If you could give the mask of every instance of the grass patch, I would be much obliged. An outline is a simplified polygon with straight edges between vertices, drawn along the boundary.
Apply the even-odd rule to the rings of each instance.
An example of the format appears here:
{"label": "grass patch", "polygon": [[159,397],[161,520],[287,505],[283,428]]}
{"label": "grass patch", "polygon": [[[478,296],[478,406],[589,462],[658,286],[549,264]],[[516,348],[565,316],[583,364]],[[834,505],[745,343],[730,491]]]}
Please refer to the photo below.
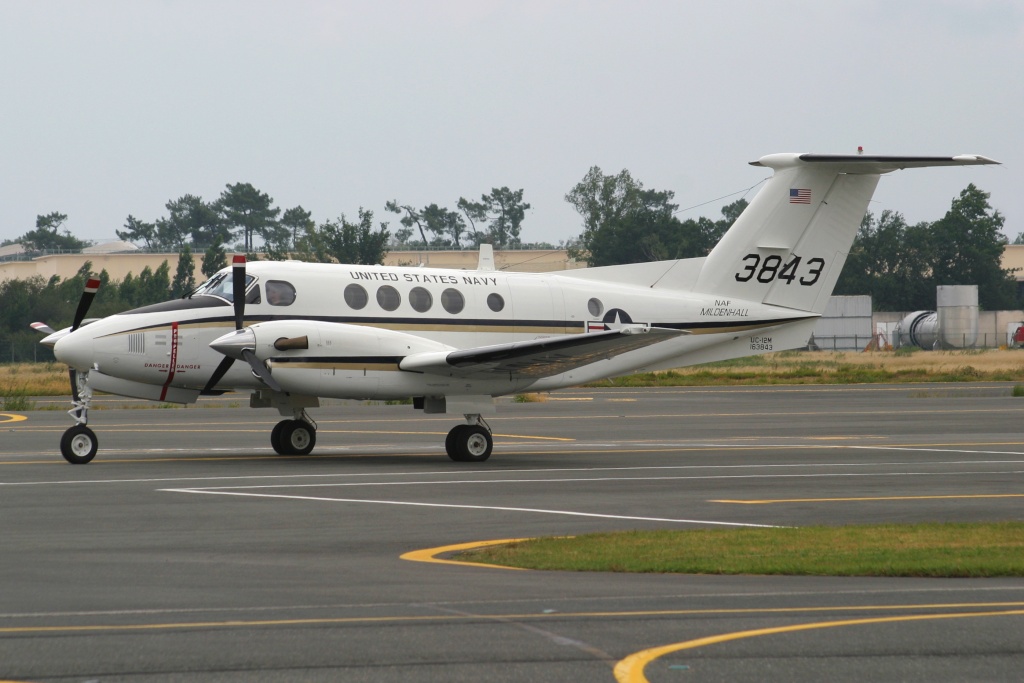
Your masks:
{"label": "grass patch", "polygon": [[944,351],[900,351],[883,351],[859,353],[810,351],[786,351],[657,372],[639,373],[593,383],[590,387],[707,386],[795,384],[846,384],[1005,381],[1019,381],[1024,373],[1024,349],[983,349]]}
{"label": "grass patch", "polygon": [[0,384],[0,409],[11,411],[27,411],[34,410],[35,406],[35,402],[30,399],[30,394],[27,390],[24,385]]}
{"label": "grass patch", "polygon": [[463,552],[456,557],[462,561],[547,570],[658,573],[920,577],[1024,577],[1024,522],[967,524],[859,525],[838,527],[665,531],[638,531],[591,534],[566,538],[544,538]]}

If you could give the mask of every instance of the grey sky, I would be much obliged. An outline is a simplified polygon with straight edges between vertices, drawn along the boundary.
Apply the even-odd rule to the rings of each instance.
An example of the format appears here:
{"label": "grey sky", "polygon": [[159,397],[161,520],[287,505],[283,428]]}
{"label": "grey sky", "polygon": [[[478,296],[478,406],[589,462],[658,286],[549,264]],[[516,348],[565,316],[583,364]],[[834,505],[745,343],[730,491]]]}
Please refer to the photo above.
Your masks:
{"label": "grey sky", "polygon": [[[910,222],[939,219],[968,182],[983,188],[1006,218],[1010,238],[1024,230],[1024,4],[1014,0],[805,2],[737,1],[525,1],[223,2],[0,1],[0,241],[33,230],[36,214],[63,211],[75,236],[97,240],[112,238],[128,214],[151,221],[166,214],[164,203],[189,192],[214,200],[227,183],[251,182],[285,208],[301,204],[320,221],[365,207],[385,221],[384,201],[454,207],[460,196],[477,199],[496,185],[523,189],[532,206],[523,225],[523,241],[559,241],[579,235],[581,221],[563,197],[595,163],[609,174],[626,168],[648,188],[672,191],[683,209],[753,185],[767,174],[745,163],[772,152],[842,152],[929,154],[979,153],[1001,160],[1003,167],[909,171],[883,178],[871,210],[901,210]],[[679,215],[712,216],[736,196]]]}

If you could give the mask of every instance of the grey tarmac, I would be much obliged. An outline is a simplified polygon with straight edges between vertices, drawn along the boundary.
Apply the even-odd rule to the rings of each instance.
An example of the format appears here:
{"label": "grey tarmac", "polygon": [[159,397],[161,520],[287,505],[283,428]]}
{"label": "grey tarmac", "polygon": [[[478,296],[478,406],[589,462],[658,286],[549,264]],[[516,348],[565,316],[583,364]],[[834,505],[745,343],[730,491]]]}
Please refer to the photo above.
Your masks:
{"label": "grey tarmac", "polygon": [[481,541],[606,530],[895,522],[1020,520],[1024,514],[1024,399],[1011,397],[1012,384],[814,386],[571,390],[531,403],[502,402],[494,420],[495,450],[487,463],[453,463],[444,455],[443,436],[456,421],[400,406],[336,403],[311,411],[319,426],[316,451],[309,457],[277,457],[268,443],[276,413],[231,406],[230,398],[177,409],[135,410],[120,401],[90,415],[101,452],[88,466],[68,466],[58,454],[58,440],[71,421],[59,410],[0,414],[0,679],[26,681],[558,681],[1019,680],[1024,661],[1024,580],[641,575],[519,571],[402,559],[410,551]]}

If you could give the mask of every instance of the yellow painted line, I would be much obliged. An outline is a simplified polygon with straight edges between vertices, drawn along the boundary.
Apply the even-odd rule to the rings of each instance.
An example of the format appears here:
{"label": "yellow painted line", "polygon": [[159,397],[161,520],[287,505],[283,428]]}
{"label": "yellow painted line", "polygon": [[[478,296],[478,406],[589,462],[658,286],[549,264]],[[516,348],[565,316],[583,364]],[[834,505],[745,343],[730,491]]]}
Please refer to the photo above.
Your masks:
{"label": "yellow painted line", "polygon": [[521,542],[530,539],[522,538],[505,539],[464,543],[424,549],[407,552],[399,557],[404,560],[432,563],[478,567],[483,567],[513,570],[526,570],[522,568],[444,559],[436,556],[446,553]]}
{"label": "yellow painted line", "polygon": [[[0,413],[0,418],[7,418],[5,419],[0,419],[0,423],[18,422],[27,420],[27,416],[21,415],[12,414],[4,413]],[[4,683],[1,680],[0,683]]]}
{"label": "yellow painted line", "polygon": [[823,622],[743,631],[696,639],[645,650],[630,655],[618,662],[614,669],[615,679],[621,683],[650,683],[644,674],[644,669],[650,662],[671,653],[729,641],[776,634],[818,629],[860,625],[929,620],[1024,615],[1024,610],[1007,611],[896,616]]}
{"label": "yellow painted line", "polygon": [[709,502],[752,505],[761,504],[792,503],[821,502],[845,502],[868,501],[909,500],[961,499],[1021,498],[1024,494],[964,494],[962,495],[936,495],[914,496],[868,497],[820,498],[785,499],[763,500],[732,500],[728,499],[710,500]]}
{"label": "yellow painted line", "polygon": [[559,397],[549,396],[545,401],[559,401],[582,402],[592,401],[595,399],[592,397]]}
{"label": "yellow painted line", "polygon": [[[779,614],[884,610],[996,608],[1009,607],[1024,607],[1022,602],[991,603],[939,604],[786,608],[777,608],[678,610],[654,610],[489,614],[454,614],[370,616],[358,617],[324,617],[320,618],[206,621],[157,623],[48,625],[0,627],[0,634],[153,630],[165,630],[195,628],[244,628],[274,626],[348,624],[367,623],[453,622],[486,618],[518,621],[575,618],[583,619],[598,618],[630,618],[698,615]],[[1016,614],[1004,611],[994,614]]]}

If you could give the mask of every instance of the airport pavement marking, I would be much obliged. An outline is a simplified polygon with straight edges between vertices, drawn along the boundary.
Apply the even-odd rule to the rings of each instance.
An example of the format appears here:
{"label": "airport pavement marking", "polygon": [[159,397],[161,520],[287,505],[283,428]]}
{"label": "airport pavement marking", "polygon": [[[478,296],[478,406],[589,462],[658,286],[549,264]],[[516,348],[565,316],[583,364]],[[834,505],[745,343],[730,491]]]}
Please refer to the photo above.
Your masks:
{"label": "airport pavement marking", "polygon": [[0,419],[0,424],[19,422],[27,420],[27,416],[8,413],[0,413],[0,418],[7,418],[5,419]]}
{"label": "airport pavement marking", "polygon": [[789,499],[747,500],[722,499],[710,500],[707,502],[752,505],[765,504],[821,502],[848,502],[871,501],[899,501],[922,500],[951,499],[982,499],[1005,498],[1022,498],[1024,494],[960,494],[958,495],[934,495],[912,496],[864,497],[818,498]]}
{"label": "airport pavement marking", "polygon": [[874,624],[945,619],[994,617],[1001,616],[1017,616],[1024,615],[1024,610],[932,614],[926,615],[906,615],[820,622],[734,632],[676,643],[644,650],[634,653],[619,661],[614,668],[614,676],[619,683],[650,683],[644,674],[645,667],[653,661],[666,655],[685,650],[741,639],[808,630]]}
{"label": "airport pavement marking", "polygon": [[[1021,607],[1024,603],[1018,602],[887,605],[859,605],[771,608],[626,610],[564,611],[552,611],[513,613],[487,613],[401,614],[377,616],[321,617],[268,619],[232,619],[224,620],[98,624],[67,624],[16,626],[0,626],[0,634],[58,633],[63,632],[142,631],[193,629],[277,627],[343,624],[371,624],[476,621],[483,619],[509,621],[544,620],[573,618],[583,619],[707,616],[723,615],[732,616],[761,616],[771,614],[810,614],[824,612],[836,612],[896,610],[993,608],[1002,607]],[[838,625],[919,619],[952,618],[958,616],[992,616],[1024,614],[1024,609],[998,611],[952,613],[947,615],[912,615],[825,622],[819,624]],[[753,632],[738,632],[747,635],[727,634],[711,637],[718,642],[765,634]],[[807,624],[780,628],[784,630],[802,630],[828,627],[815,624]],[[690,644],[699,641],[688,641],[674,645],[699,646]]]}
{"label": "airport pavement marking", "polygon": [[442,554],[487,547],[517,543],[531,539],[525,538],[513,538],[496,540],[471,542],[430,548],[412,551],[402,554],[399,558],[404,560],[431,563],[512,570],[529,571],[524,568],[454,560],[436,557]]}
{"label": "airport pavement marking", "polygon": [[[320,502],[401,506],[458,509],[485,510],[501,512],[517,512],[619,520],[661,522],[736,527],[781,528],[777,525],[732,522],[713,520],[685,519],[622,515],[564,510],[459,504],[433,503],[410,501],[371,499],[358,499],[245,492],[234,490],[228,490],[224,487],[215,489],[205,488],[182,488],[160,489],[165,492],[264,498]],[[235,488],[260,488],[258,487],[231,487]],[[332,485],[309,485],[319,487]],[[283,487],[289,485],[278,485],[275,487]]]}

